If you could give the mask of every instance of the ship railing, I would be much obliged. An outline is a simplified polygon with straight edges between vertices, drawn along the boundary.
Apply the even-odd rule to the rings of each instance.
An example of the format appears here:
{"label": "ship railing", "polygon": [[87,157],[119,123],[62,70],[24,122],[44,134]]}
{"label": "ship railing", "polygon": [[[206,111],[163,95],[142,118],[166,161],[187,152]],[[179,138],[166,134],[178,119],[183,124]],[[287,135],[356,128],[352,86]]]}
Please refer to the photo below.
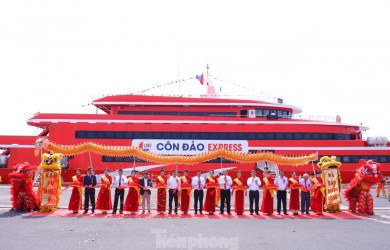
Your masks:
{"label": "ship railing", "polygon": [[292,115],[291,119],[304,120],[317,121],[332,122],[336,122],[337,120],[337,118],[335,117],[326,116],[312,115],[305,115],[295,114],[293,115]]}

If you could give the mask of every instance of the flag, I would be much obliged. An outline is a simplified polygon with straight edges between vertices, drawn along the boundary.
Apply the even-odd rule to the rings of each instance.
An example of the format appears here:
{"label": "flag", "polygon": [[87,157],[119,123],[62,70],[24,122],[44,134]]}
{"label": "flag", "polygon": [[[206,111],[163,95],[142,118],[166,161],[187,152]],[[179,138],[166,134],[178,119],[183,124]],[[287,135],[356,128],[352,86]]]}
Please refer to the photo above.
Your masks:
{"label": "flag", "polygon": [[202,85],[204,85],[204,77],[203,73],[200,75],[196,75],[196,79],[199,80]]}

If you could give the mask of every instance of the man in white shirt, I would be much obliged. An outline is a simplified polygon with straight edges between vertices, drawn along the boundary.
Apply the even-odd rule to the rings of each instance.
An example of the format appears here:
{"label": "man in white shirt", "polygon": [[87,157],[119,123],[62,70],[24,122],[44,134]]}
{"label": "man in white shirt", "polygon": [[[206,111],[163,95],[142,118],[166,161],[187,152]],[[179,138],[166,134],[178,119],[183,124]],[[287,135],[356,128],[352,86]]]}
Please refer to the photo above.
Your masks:
{"label": "man in white shirt", "polygon": [[202,213],[203,205],[203,196],[204,194],[203,189],[205,185],[205,179],[201,176],[201,172],[199,169],[197,172],[197,176],[195,176],[192,178],[192,182],[191,184],[194,191],[194,208],[195,214],[197,214],[198,200],[200,205],[199,208],[200,214],[204,214]]}
{"label": "man in white shirt", "polygon": [[124,176],[123,175],[123,169],[119,169],[118,172],[118,176],[116,176],[114,181],[115,191],[115,196],[114,201],[113,210],[112,214],[116,214],[118,202],[118,198],[120,198],[120,211],[119,209],[120,214],[123,214],[123,208],[124,192],[125,192],[124,188],[128,185],[128,181],[126,177]]}
{"label": "man in white shirt", "polygon": [[[251,177],[249,177],[247,181],[247,185],[249,189],[249,193],[250,209],[250,214],[253,215],[253,211],[254,212],[257,214],[255,215],[259,215],[259,188],[261,185],[261,180],[256,175],[256,170],[252,170],[251,173]],[[253,209],[253,202],[255,205],[255,209]]]}
{"label": "man in white shirt", "polygon": [[172,176],[170,176],[167,182],[167,184],[169,191],[169,210],[168,214],[171,214],[172,212],[172,202],[174,199],[175,206],[175,210],[174,208],[175,214],[178,214],[178,192],[181,182],[179,177],[177,177],[176,172],[174,169],[172,172]]}
{"label": "man in white shirt", "polygon": [[287,210],[287,204],[286,206],[287,200],[287,191],[288,181],[287,177],[284,176],[284,171],[282,170],[279,171],[279,176],[275,179],[274,184],[278,186],[277,197],[277,212],[279,216],[281,212],[281,203],[283,203],[283,213],[286,215],[288,215]]}
{"label": "man in white shirt", "polygon": [[224,214],[224,206],[226,202],[227,208],[227,212],[230,216],[231,215],[230,208],[230,203],[231,195],[230,191],[232,184],[232,178],[226,174],[229,172],[227,170],[223,170],[223,175],[219,177],[218,182],[220,186],[220,193],[221,201],[220,210],[220,214]]}
{"label": "man in white shirt", "polygon": [[303,189],[301,191],[301,213],[303,214],[306,212],[307,215],[309,215],[310,199],[310,190],[312,186],[312,184],[310,180],[309,181],[309,176],[306,172],[303,176],[303,179],[300,179],[299,183],[303,186]]}

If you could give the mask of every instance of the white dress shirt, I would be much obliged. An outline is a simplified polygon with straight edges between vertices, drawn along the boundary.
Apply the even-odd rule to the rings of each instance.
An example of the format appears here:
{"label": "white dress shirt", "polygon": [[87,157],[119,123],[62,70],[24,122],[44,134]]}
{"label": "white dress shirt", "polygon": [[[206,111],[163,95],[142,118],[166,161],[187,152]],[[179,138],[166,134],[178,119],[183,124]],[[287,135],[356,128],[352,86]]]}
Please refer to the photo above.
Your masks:
{"label": "white dress shirt", "polygon": [[232,178],[229,176],[225,176],[223,175],[218,178],[218,182],[220,186],[221,189],[223,190],[230,189],[232,185]]}
{"label": "white dress shirt", "polygon": [[149,188],[148,185],[148,178],[143,178],[144,180],[144,187]]}
{"label": "white dress shirt", "polygon": [[[250,191],[258,191],[260,186],[261,186],[261,179],[260,181],[259,177],[249,177],[247,181],[247,185]],[[256,182],[257,180],[257,184]]]}
{"label": "white dress shirt", "polygon": [[179,185],[180,187],[181,182],[180,178],[176,176],[177,177],[170,176],[167,182],[167,185],[168,189],[178,189]]}
{"label": "white dress shirt", "polygon": [[192,178],[191,184],[193,188],[194,189],[203,189],[203,188],[205,185],[205,179],[202,177],[195,176],[193,177]]}
{"label": "white dress shirt", "polygon": [[310,180],[308,178],[305,182],[305,178],[304,180],[303,178],[299,180],[299,183],[304,187],[307,189],[310,189],[312,186],[312,184]]}
{"label": "white dress shirt", "polygon": [[278,190],[285,190],[287,189],[288,181],[287,177],[283,176],[283,178],[282,179],[279,175],[274,181],[274,184],[278,186]]}
{"label": "white dress shirt", "polygon": [[[124,175],[120,176],[118,176],[120,175],[116,176],[114,181],[114,185],[116,188],[120,186],[126,186],[127,186],[128,182],[127,178]],[[120,183],[120,185],[119,184],[119,180],[121,180]]]}

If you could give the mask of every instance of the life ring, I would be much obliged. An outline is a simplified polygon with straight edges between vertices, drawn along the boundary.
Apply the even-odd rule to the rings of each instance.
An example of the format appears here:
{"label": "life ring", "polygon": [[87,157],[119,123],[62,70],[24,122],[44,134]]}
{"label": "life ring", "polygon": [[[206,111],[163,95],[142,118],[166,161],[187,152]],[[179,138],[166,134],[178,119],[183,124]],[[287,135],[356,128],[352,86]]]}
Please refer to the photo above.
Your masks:
{"label": "life ring", "polygon": [[341,123],[341,118],[338,114],[336,117],[336,121],[337,123]]}

